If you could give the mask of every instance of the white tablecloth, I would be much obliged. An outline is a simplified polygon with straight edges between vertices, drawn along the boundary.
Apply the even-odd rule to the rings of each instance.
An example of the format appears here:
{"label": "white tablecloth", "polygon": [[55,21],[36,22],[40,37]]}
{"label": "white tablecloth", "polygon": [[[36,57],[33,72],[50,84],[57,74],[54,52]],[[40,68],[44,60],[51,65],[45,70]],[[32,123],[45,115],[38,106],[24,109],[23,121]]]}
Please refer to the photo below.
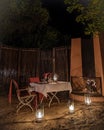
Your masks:
{"label": "white tablecloth", "polygon": [[40,83],[30,83],[29,91],[35,91],[41,93],[46,97],[47,97],[47,94],[53,92],[68,91],[71,93],[72,92],[72,88],[70,82],[59,81],[56,83],[52,82],[54,83],[44,83],[46,84]]}

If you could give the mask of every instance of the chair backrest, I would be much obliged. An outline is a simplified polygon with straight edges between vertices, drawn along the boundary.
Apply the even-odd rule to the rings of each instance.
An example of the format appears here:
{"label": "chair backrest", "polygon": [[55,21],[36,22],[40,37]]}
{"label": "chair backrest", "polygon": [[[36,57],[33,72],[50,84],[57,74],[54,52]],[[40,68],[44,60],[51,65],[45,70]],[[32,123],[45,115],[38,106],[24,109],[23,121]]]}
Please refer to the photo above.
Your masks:
{"label": "chair backrest", "polygon": [[8,99],[9,103],[11,103],[12,99],[12,95],[13,83],[17,92],[18,89],[19,91],[19,87],[17,82],[13,79],[11,79],[10,84],[9,90]]}
{"label": "chair backrest", "polygon": [[19,90],[19,86],[16,80],[12,79],[12,83],[14,84],[16,90]]}
{"label": "chair backrest", "polygon": [[19,100],[20,94],[19,86],[16,80],[12,79],[12,84],[14,84],[16,91],[16,93]]}
{"label": "chair backrest", "polygon": [[32,82],[40,82],[40,81],[39,77],[30,77],[29,79],[29,83]]}

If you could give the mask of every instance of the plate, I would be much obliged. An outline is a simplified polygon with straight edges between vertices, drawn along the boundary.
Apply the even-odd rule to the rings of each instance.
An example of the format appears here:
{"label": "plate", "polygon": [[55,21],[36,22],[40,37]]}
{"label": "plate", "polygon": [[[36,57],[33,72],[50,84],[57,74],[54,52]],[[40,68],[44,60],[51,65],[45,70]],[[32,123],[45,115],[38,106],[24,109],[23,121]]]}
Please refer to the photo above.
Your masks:
{"label": "plate", "polygon": [[58,84],[55,82],[51,82],[53,83],[48,83],[51,84]]}
{"label": "plate", "polygon": [[36,84],[47,84],[47,82],[39,82]]}

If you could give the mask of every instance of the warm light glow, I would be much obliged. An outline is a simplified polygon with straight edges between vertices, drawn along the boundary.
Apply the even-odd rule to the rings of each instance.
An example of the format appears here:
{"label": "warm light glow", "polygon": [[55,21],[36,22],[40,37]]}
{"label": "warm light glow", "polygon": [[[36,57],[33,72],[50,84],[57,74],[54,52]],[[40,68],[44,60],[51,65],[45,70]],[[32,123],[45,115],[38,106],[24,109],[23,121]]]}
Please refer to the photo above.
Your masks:
{"label": "warm light glow", "polygon": [[91,99],[89,94],[85,94],[85,103],[86,105],[90,105],[91,103]]}
{"label": "warm light glow", "polygon": [[53,79],[55,82],[58,80],[58,75],[56,74],[54,74]]}
{"label": "warm light glow", "polygon": [[69,107],[70,114],[71,113],[75,112],[74,111],[74,104],[71,104]]}
{"label": "warm light glow", "polygon": [[74,112],[74,101],[73,100],[69,100],[68,103],[69,112],[72,113]]}
{"label": "warm light glow", "polygon": [[43,115],[41,112],[40,110],[39,113],[38,111],[36,117],[40,119],[41,117],[42,119]]}
{"label": "warm light glow", "polygon": [[39,106],[39,108],[37,108],[36,113],[35,117],[36,115],[36,121],[38,122],[42,121],[42,120],[44,117],[44,107],[43,106]]}
{"label": "warm light glow", "polygon": [[54,81],[57,81],[57,77],[54,76]]}
{"label": "warm light glow", "polygon": [[40,110],[37,110],[36,113],[36,120],[42,120],[42,119],[44,116],[44,112]]}

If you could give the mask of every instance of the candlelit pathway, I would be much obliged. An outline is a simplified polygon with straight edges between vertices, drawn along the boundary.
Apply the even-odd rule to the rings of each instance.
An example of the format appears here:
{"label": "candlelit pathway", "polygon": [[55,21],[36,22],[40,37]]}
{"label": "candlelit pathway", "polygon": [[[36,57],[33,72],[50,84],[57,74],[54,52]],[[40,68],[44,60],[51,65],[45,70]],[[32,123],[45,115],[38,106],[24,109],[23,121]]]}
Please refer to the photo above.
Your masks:
{"label": "candlelit pathway", "polygon": [[89,106],[87,106],[82,102],[75,102],[75,112],[72,114],[71,115],[68,111],[67,101],[62,101],[62,103],[60,104],[53,104],[50,109],[49,107],[48,109],[47,104],[45,107],[45,115],[44,120],[40,123],[36,123],[35,120],[35,112],[33,113],[31,113],[30,109],[22,109],[18,115],[17,116],[16,111],[15,109],[17,104],[17,100],[13,98],[13,102],[10,106],[7,101],[7,97],[5,96],[0,96],[0,129],[3,130],[94,130],[104,130],[104,103],[93,103]]}

